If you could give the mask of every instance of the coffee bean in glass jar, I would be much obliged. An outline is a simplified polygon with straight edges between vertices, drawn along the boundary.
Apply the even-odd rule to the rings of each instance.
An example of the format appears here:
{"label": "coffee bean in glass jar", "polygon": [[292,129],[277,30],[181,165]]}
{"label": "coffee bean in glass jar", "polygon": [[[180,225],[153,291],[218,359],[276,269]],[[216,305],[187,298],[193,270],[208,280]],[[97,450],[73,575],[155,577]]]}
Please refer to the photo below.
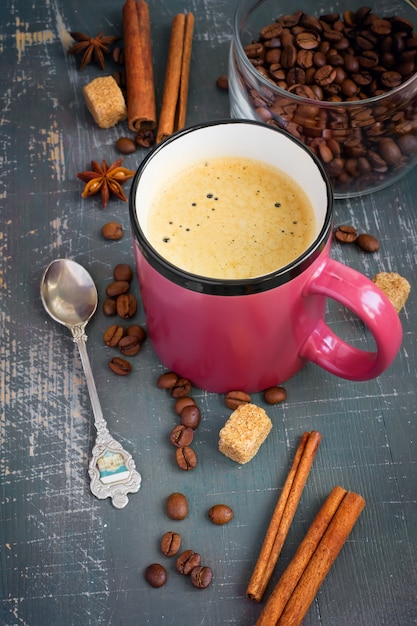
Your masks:
{"label": "coffee bean in glass jar", "polygon": [[237,6],[229,68],[229,88],[232,117],[251,118],[286,130],[309,147],[321,161],[330,178],[336,197],[349,197],[371,192],[389,185],[411,169],[417,163],[417,74],[416,70],[417,38],[414,27],[417,11],[406,0],[395,3],[382,0],[372,7],[338,0],[327,8],[321,4],[317,9],[307,0],[301,0],[295,4],[283,1],[278,5],[272,0],[244,0]]}

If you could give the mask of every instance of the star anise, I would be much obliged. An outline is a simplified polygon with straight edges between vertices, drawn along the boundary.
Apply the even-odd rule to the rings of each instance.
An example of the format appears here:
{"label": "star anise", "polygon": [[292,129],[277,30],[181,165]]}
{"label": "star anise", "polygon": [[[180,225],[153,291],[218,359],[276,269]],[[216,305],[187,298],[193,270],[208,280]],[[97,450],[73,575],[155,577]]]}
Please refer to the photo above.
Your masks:
{"label": "star anise", "polygon": [[123,159],[122,157],[108,167],[106,160],[103,160],[101,165],[95,161],[91,161],[91,165],[92,171],[85,171],[77,174],[77,177],[86,183],[85,187],[81,195],[86,198],[101,192],[102,207],[106,208],[111,193],[124,201],[128,201],[121,187],[122,183],[134,176],[135,172],[121,166]]}
{"label": "star anise", "polygon": [[77,43],[67,50],[67,54],[83,54],[83,55],[80,67],[80,72],[84,69],[86,65],[90,63],[93,57],[103,70],[105,65],[104,58],[104,54],[109,54],[109,46],[121,38],[116,36],[104,36],[104,32],[102,31],[94,37],[91,37],[83,33],[77,32],[70,32],[71,36]]}

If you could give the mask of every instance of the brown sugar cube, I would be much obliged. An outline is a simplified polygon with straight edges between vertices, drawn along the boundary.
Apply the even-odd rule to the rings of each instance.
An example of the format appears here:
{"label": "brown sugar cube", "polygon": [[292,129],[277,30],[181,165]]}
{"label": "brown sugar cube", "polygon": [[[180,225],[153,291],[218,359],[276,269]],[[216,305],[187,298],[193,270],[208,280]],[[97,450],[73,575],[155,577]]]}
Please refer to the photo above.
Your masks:
{"label": "brown sugar cube", "polygon": [[219,442],[218,447],[219,451],[229,458],[240,464],[244,464],[251,460],[256,454],[268,435],[272,427],[272,422],[264,410],[254,404],[249,403],[240,406],[235,409],[219,433]]}
{"label": "brown sugar cube", "polygon": [[385,294],[391,302],[398,314],[404,305],[407,299],[411,289],[410,283],[404,278],[397,273],[393,272],[381,272],[374,276],[373,281]]}
{"label": "brown sugar cube", "polygon": [[112,76],[98,77],[83,87],[83,91],[87,106],[97,125],[101,128],[109,128],[126,119],[127,117],[127,110],[125,100],[122,91]]}

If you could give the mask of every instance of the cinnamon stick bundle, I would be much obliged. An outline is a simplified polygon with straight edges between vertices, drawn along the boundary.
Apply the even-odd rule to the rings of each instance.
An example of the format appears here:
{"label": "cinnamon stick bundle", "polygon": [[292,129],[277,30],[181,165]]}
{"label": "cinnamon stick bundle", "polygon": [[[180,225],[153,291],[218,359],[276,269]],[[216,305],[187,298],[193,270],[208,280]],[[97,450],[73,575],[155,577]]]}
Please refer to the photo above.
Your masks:
{"label": "cinnamon stick bundle", "polygon": [[127,94],[127,102],[128,124],[130,130],[137,132],[142,129],[154,129],[156,125],[156,110],[152,55],[152,49],[150,23],[149,9],[145,0],[126,0],[123,9],[124,48]]}
{"label": "cinnamon stick bundle", "polygon": [[348,492],[337,485],[332,491],[317,515],[287,568],[282,575],[256,623],[256,626],[299,626],[305,616],[321,585],[357,520],[365,505],[365,501],[363,497],[352,492]]}
{"label": "cinnamon stick bundle", "polygon": [[310,433],[305,432],[302,437],[291,468],[274,511],[256,564],[246,591],[247,597],[257,602],[261,601],[274,569],[289,531],[290,526],[294,516],[304,487],[321,439],[321,434],[315,430]]}
{"label": "cinnamon stick bundle", "polygon": [[163,95],[156,141],[158,143],[176,131],[184,127],[185,123],[188,97],[189,76],[191,60],[192,42],[194,23],[194,17],[192,13],[174,15],[172,24]]}

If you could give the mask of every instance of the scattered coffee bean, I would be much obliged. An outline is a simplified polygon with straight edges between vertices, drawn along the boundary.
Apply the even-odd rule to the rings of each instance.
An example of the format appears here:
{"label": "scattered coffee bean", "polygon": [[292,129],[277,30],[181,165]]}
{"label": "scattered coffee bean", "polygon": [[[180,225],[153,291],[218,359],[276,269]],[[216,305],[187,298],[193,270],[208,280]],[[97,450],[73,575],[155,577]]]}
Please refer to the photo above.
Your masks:
{"label": "scattered coffee bean", "polygon": [[201,419],[201,414],[200,410],[197,406],[192,404],[187,404],[182,410],[180,414],[180,423],[185,426],[194,430],[199,426]]}
{"label": "scattered coffee bean", "polygon": [[165,533],[161,539],[160,546],[161,551],[165,556],[170,557],[175,556],[178,552],[181,546],[181,538],[180,534],[172,531],[167,531],[169,532]]}
{"label": "scattered coffee bean", "polygon": [[136,314],[137,308],[137,302],[135,296],[132,294],[124,294],[117,297],[116,303],[117,309],[117,313],[121,318],[126,319],[132,318]]}
{"label": "scattered coffee bean", "polygon": [[199,565],[201,566],[196,566],[191,570],[190,575],[191,581],[194,586],[198,588],[203,589],[207,588],[212,582],[213,574],[211,568],[207,566],[203,566]]}
{"label": "scattered coffee bean", "polygon": [[121,153],[126,155],[129,154],[134,153],[137,149],[135,142],[131,139],[127,137],[120,137],[116,142],[116,149]]}
{"label": "scattered coffee bean", "polygon": [[146,568],[145,573],[145,578],[149,585],[155,588],[162,587],[166,583],[167,579],[167,573],[165,568],[161,564],[157,563],[153,563]]}
{"label": "scattered coffee bean", "polygon": [[263,391],[265,392],[263,394],[266,403],[271,405],[280,403],[286,400],[287,396],[286,391],[282,386],[273,386]]}
{"label": "scattered coffee bean", "polygon": [[189,471],[195,468],[197,464],[197,458],[195,453],[191,447],[185,446],[176,450],[176,461],[179,468],[185,471]]}
{"label": "scattered coffee bean", "polygon": [[216,85],[219,89],[224,91],[228,91],[228,76],[226,75],[220,75],[216,80]]}
{"label": "scattered coffee bean", "polygon": [[182,520],[186,518],[188,514],[188,503],[187,499],[184,494],[176,492],[169,495],[166,501],[165,507],[167,515],[170,519],[175,520]]}
{"label": "scattered coffee bean", "polygon": [[142,343],[146,340],[147,336],[146,330],[141,326],[136,324],[133,324],[126,329],[126,335],[130,336],[134,336],[138,338],[141,344]]}
{"label": "scattered coffee bean", "polygon": [[114,62],[119,65],[124,65],[125,61],[124,54],[124,49],[118,46],[113,48],[112,53],[112,57]]}
{"label": "scattered coffee bean", "polygon": [[359,234],[356,240],[357,245],[364,251],[372,253],[378,251],[380,247],[379,241],[376,238],[369,234]]}
{"label": "scattered coffee bean", "polygon": [[232,509],[228,506],[224,504],[218,504],[211,507],[208,512],[208,516],[211,522],[216,525],[223,525],[230,522],[233,518],[234,514]]}
{"label": "scattered coffee bean", "polygon": [[134,335],[124,335],[120,340],[117,345],[121,353],[127,356],[134,356],[140,351],[141,345],[139,338]]}
{"label": "scattered coffee bean", "polygon": [[116,297],[116,298],[120,295],[125,294],[129,291],[130,287],[130,282],[122,280],[118,280],[110,284],[106,288],[106,295],[109,297]]}
{"label": "scattered coffee bean", "polygon": [[116,324],[109,326],[105,331],[103,335],[104,344],[110,347],[116,347],[121,339],[123,338],[124,334],[124,330],[122,326]]}
{"label": "scattered coffee bean", "polygon": [[352,243],[357,240],[358,235],[357,231],[353,226],[345,225],[341,225],[336,228],[334,232],[334,236],[336,240],[342,243]]}
{"label": "scattered coffee bean", "polygon": [[124,263],[120,263],[115,266],[113,272],[113,276],[116,281],[126,281],[130,284],[133,278],[133,273],[132,269],[129,264]]}
{"label": "scattered coffee bean", "polygon": [[102,307],[104,315],[111,317],[111,316],[115,316],[117,313],[117,309],[116,300],[111,298],[106,298],[104,302],[103,303],[103,307]]}
{"label": "scattered coffee bean", "polygon": [[188,446],[192,443],[194,435],[193,429],[180,424],[173,428],[170,434],[170,440],[171,444],[178,448],[182,448]]}
{"label": "scattered coffee bean", "polygon": [[185,407],[190,406],[196,406],[194,399],[189,396],[183,396],[177,399],[176,400],[174,406],[174,410],[177,415],[181,415],[181,413]]}
{"label": "scattered coffee bean", "polygon": [[116,374],[120,376],[126,376],[130,374],[132,370],[132,367],[130,363],[124,359],[119,357],[113,357],[108,364],[110,369]]}
{"label": "scattered coffee bean", "polygon": [[191,390],[191,385],[190,381],[184,378],[178,378],[175,384],[171,389],[171,397],[176,398],[187,396]]}
{"label": "scattered coffee bean", "polygon": [[189,575],[194,567],[200,566],[201,562],[201,556],[197,553],[192,550],[186,550],[181,554],[177,557],[176,564],[176,568],[178,572],[184,575]]}
{"label": "scattered coffee bean", "polygon": [[179,379],[179,376],[174,372],[166,372],[159,376],[157,380],[157,384],[158,388],[165,389],[172,389],[176,384]]}
{"label": "scattered coffee bean", "polygon": [[135,137],[135,143],[140,147],[145,148],[149,148],[154,145],[155,141],[155,134],[153,130],[145,129],[139,131]]}
{"label": "scattered coffee bean", "polygon": [[251,402],[251,398],[249,394],[245,392],[241,391],[232,391],[227,393],[225,397],[225,403],[228,408],[235,410],[239,406],[243,404],[247,404]]}
{"label": "scattered coffee bean", "polygon": [[124,233],[122,225],[117,222],[114,221],[106,223],[101,230],[103,237],[109,240],[120,240],[123,236]]}

